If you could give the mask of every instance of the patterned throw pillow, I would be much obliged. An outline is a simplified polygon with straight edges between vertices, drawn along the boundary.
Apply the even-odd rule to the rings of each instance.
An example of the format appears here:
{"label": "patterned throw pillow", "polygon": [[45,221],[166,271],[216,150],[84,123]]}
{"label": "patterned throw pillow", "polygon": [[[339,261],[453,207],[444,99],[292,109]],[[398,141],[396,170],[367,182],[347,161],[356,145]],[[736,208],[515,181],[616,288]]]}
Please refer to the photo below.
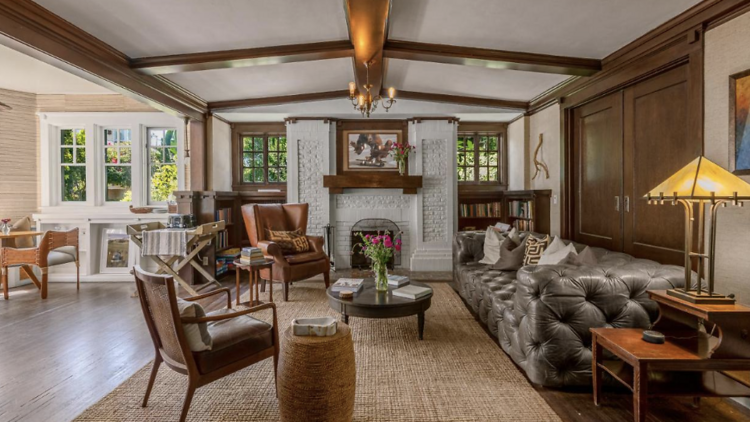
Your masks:
{"label": "patterned throw pillow", "polygon": [[550,236],[546,236],[540,239],[530,235],[526,244],[525,254],[524,261],[524,266],[529,265],[537,265],[544,251],[551,242]]}
{"label": "patterned throw pillow", "polygon": [[279,245],[282,250],[285,254],[295,254],[309,251],[309,244],[306,236],[302,234],[301,229],[298,229],[293,231],[278,231],[268,230],[269,234],[269,240],[274,242]]}

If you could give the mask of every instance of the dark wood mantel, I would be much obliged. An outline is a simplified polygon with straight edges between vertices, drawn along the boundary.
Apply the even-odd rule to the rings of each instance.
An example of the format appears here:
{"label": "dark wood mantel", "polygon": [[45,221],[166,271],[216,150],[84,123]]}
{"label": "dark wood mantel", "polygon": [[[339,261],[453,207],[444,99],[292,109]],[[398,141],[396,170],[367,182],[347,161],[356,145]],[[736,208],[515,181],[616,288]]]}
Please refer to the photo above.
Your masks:
{"label": "dark wood mantel", "polygon": [[403,194],[416,194],[418,189],[422,187],[422,176],[394,175],[392,172],[380,174],[372,172],[364,174],[326,175],[323,176],[323,186],[329,189],[330,194],[342,194],[345,189],[361,188],[374,189],[403,189]]}

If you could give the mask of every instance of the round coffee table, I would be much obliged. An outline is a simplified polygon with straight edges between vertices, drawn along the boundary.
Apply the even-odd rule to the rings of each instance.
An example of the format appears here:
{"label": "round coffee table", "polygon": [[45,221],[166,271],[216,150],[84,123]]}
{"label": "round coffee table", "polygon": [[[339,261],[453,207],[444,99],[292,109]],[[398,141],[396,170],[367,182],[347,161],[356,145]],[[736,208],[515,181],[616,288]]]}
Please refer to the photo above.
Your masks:
{"label": "round coffee table", "polygon": [[[327,291],[329,306],[336,311],[341,313],[343,321],[348,324],[349,317],[378,318],[395,318],[418,315],[418,327],[419,339],[422,340],[425,320],[425,312],[431,305],[432,293],[415,300],[392,295],[393,287],[389,287],[387,292],[376,290],[374,280],[370,278],[364,281],[362,289],[350,299],[341,299],[338,292],[332,292],[330,286]],[[425,284],[413,281],[409,284],[421,287],[430,287]]]}

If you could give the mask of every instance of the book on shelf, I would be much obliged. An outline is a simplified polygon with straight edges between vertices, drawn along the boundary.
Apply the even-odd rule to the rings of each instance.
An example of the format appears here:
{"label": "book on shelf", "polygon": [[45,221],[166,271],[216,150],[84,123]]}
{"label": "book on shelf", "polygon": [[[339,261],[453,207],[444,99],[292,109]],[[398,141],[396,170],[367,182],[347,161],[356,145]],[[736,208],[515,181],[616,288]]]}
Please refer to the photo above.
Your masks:
{"label": "book on shelf", "polygon": [[460,217],[479,217],[502,218],[502,202],[494,202],[490,203],[460,204]]}
{"label": "book on shelf", "polygon": [[230,246],[229,243],[229,234],[228,230],[223,230],[219,232],[218,232],[216,236],[216,246],[218,250],[222,250],[226,249]]}
{"label": "book on shelf", "polygon": [[233,222],[232,208],[222,208],[224,209],[219,209],[215,211],[215,220],[218,221],[225,221],[226,224],[232,224]]}
{"label": "book on shelf", "polygon": [[533,231],[533,221],[527,220],[516,220],[514,223],[517,230],[520,231]]}
{"label": "book on shelf", "polygon": [[409,277],[400,275],[388,275],[387,277],[389,286],[400,287],[401,287],[410,283],[410,281]]}
{"label": "book on shelf", "polygon": [[362,289],[363,285],[364,279],[341,278],[334,283],[331,287],[331,291],[334,292],[350,291],[355,293]]}
{"label": "book on shelf", "polygon": [[526,218],[533,218],[534,212],[534,201],[519,200],[515,200],[508,203],[509,207],[509,216],[513,217]]}
{"label": "book on shelf", "polygon": [[409,285],[396,289],[391,293],[395,296],[402,297],[415,300],[428,295],[432,293],[432,289],[428,287],[423,287],[412,285]]}

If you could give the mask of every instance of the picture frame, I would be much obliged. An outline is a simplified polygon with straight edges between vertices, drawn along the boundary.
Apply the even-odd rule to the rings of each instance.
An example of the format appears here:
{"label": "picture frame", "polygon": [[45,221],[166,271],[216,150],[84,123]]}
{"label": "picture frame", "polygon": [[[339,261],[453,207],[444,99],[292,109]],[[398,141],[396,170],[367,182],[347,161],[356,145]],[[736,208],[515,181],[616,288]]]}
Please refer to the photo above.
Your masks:
{"label": "picture frame", "polygon": [[340,141],[341,143],[339,150],[343,153],[342,162],[344,172],[398,172],[398,165],[390,152],[396,143],[403,143],[403,131],[388,129],[352,129],[343,131]]}
{"label": "picture frame", "polygon": [[101,241],[100,248],[101,252],[100,263],[100,273],[116,274],[128,273],[132,265],[133,260],[130,253],[130,241],[125,229],[113,228],[102,228],[101,233]]}
{"label": "picture frame", "polygon": [[738,175],[750,175],[750,69],[729,76],[729,81],[729,170]]}

